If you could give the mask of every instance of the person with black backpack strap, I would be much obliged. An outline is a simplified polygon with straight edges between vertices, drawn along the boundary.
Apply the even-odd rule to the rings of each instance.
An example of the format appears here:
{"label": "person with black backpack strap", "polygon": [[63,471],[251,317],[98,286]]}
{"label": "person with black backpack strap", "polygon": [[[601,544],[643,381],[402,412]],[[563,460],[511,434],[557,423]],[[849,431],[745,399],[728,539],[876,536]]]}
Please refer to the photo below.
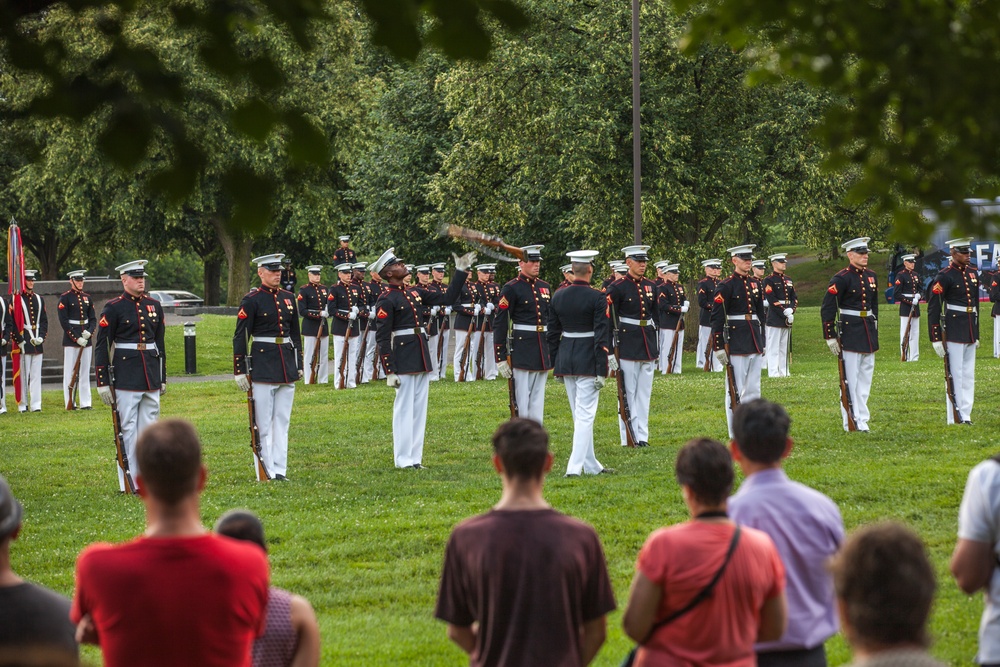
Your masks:
{"label": "person with black backpack strap", "polygon": [[730,453],[719,441],[703,438],[687,442],[678,453],[675,473],[692,520],[652,532],[639,552],[628,603],[623,616],[623,631],[639,644],[622,664],[641,666],[685,664],[755,667],[754,642],[780,638],[787,620],[784,568],[771,538],[761,531],[735,525],[727,516],[726,503],[735,477]]}

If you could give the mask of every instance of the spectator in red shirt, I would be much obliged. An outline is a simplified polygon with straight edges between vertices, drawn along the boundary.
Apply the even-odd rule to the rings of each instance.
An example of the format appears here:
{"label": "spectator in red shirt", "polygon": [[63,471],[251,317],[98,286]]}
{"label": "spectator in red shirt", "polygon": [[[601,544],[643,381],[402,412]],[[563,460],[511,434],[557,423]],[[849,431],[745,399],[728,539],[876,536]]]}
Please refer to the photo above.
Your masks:
{"label": "spectator in red shirt", "polygon": [[143,536],[122,545],[96,544],[84,549],[77,561],[75,595],[70,613],[80,642],[100,644],[106,667],[198,665],[202,667],[250,667],[252,641],[263,633],[268,592],[268,568],[266,556],[258,547],[212,534],[201,524],[198,501],[208,476],[201,460],[201,446],[193,426],[181,420],[166,420],[147,427],[136,445],[140,473],[135,481],[146,508],[147,530]]}

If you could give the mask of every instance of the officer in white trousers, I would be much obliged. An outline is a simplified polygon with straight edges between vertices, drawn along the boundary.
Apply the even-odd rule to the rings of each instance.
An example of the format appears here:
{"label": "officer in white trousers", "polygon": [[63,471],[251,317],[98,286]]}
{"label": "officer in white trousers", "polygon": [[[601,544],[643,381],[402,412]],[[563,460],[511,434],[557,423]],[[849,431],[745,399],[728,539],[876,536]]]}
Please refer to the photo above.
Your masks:
{"label": "officer in white trousers", "polygon": [[698,344],[696,350],[696,367],[711,372],[721,372],[723,367],[712,353],[712,334],[711,317],[713,308],[715,291],[719,283],[722,270],[722,259],[712,258],[701,261],[705,277],[696,284],[696,292],[699,311]]}
{"label": "officer in white trousers", "polygon": [[919,304],[922,297],[922,287],[920,277],[915,270],[915,254],[906,254],[901,257],[903,264],[903,269],[896,274],[893,291],[893,301],[899,305],[901,358],[904,362],[919,361],[919,343],[920,317]]}
{"label": "officer in white trousers", "polygon": [[337,266],[339,282],[331,287],[328,299],[328,311],[332,318],[331,323],[332,344],[334,351],[334,383],[336,389],[348,389],[356,387],[356,367],[360,346],[360,338],[363,331],[360,322],[367,319],[369,312],[364,295],[359,284],[353,281],[353,263],[344,263]]}
{"label": "officer in white trousers", "polygon": [[85,270],[78,270],[67,273],[70,280],[70,289],[61,295],[58,302],[58,318],[64,332],[63,343],[64,356],[63,377],[64,405],[69,409],[91,410],[92,402],[90,384],[90,375],[93,347],[91,338],[97,326],[97,319],[92,299],[83,289],[85,278]]}
{"label": "officer in white trousers", "polygon": [[604,293],[589,286],[593,275],[593,260],[598,251],[582,250],[566,253],[572,263],[573,279],[570,284],[557,291],[550,303],[546,336],[556,377],[561,378],[565,386],[574,424],[572,449],[566,468],[566,477],[578,477],[582,474],[597,474],[614,472],[601,464],[595,455],[593,429],[601,388],[605,385],[609,368],[616,368],[615,357],[609,353],[610,328],[607,302]]}
{"label": "officer in white trousers", "polygon": [[685,287],[679,282],[679,264],[663,263],[662,270],[664,281],[659,287],[658,307],[659,313],[659,341],[660,353],[658,367],[662,374],[681,374],[685,327],[684,316],[688,311],[690,306]]}
{"label": "officer in white trousers", "polygon": [[766,356],[768,376],[772,378],[789,376],[789,361],[791,333],[798,301],[793,282],[785,273],[787,261],[785,252],[769,256],[773,272],[763,279],[764,299],[766,315]]}
{"label": "officer in white trousers", "polygon": [[[304,384],[327,384],[329,375],[329,333],[328,320],[329,314],[327,309],[329,289],[321,283],[322,265],[312,265],[307,267],[308,282],[300,288],[297,297],[299,314],[302,318],[301,328],[304,356]],[[314,358],[316,369],[315,378],[313,374],[313,362]]]}
{"label": "officer in white trousers", "polygon": [[[430,348],[434,359],[438,379],[445,379],[448,363],[448,357],[451,329],[451,306],[438,306],[437,316],[438,322],[438,333],[437,348]],[[439,262],[431,265],[432,284],[438,292],[445,292],[447,288],[443,281],[446,274],[446,262]]]}
{"label": "officer in white trousers", "polygon": [[0,414],[7,413],[6,400],[7,387],[6,382],[6,361],[10,348],[10,343],[13,332],[12,318],[8,310],[8,304],[1,295],[0,298]]}
{"label": "officer in white trousers", "polygon": [[25,270],[24,275],[25,290],[19,295],[19,299],[13,298],[12,308],[17,308],[19,303],[24,316],[24,328],[15,334],[21,349],[21,364],[22,398],[19,404],[19,412],[40,412],[42,403],[41,380],[43,357],[43,341],[47,337],[48,321],[44,300],[32,290],[38,273],[34,270]]}

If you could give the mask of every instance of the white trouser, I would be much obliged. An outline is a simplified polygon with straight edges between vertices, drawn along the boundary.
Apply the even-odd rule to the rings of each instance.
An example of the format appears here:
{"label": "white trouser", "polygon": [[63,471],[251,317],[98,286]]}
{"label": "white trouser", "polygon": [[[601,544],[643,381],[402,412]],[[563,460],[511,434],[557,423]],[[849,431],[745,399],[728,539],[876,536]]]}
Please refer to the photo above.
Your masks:
{"label": "white trouser", "polygon": [[696,364],[699,369],[703,369],[705,364],[705,358],[706,352],[711,358],[711,364],[710,368],[711,372],[719,372],[723,370],[723,365],[715,358],[710,344],[711,336],[711,327],[699,326],[699,338],[696,357]]}
{"label": "white trouser", "polygon": [[[445,379],[448,363],[448,357],[449,341],[451,333],[451,329],[445,329],[439,333],[441,350],[440,354],[438,370],[438,375],[440,379]],[[438,353],[436,349],[431,351],[436,357]]]}
{"label": "white trouser", "polygon": [[661,373],[666,374],[670,372],[674,374],[681,374],[682,370],[682,351],[684,343],[684,329],[677,332],[678,338],[678,343],[674,354],[673,367],[672,371],[668,370],[670,348],[673,343],[675,332],[673,329],[659,329],[659,351],[660,351],[657,368]]}
{"label": "white trouser", "polygon": [[[761,397],[761,373],[764,360],[762,354],[751,354],[749,355],[734,355],[730,357],[733,368],[738,399],[741,404]],[[732,427],[732,407],[729,392],[729,385],[728,380],[725,384],[725,401],[727,425],[730,439],[734,438]]]}
{"label": "white trouser", "polygon": [[[858,430],[865,431],[869,430],[868,423],[870,414],[867,403],[870,393],[875,361],[875,353],[863,353],[843,351],[846,381],[849,390],[853,408],[855,420]],[[841,401],[842,420],[844,431],[848,430],[847,413]]]}
{"label": "white trouser", "polygon": [[[908,362],[919,360],[919,328],[920,318],[915,316],[910,320],[909,345],[906,361]],[[907,322],[908,318],[900,317],[900,348],[901,354],[904,340],[906,333]]]}
{"label": "white trouser", "polygon": [[64,397],[63,406],[69,405],[70,398],[69,387],[72,380],[74,367],[79,356],[80,362],[77,388],[79,398],[77,408],[91,407],[92,403],[90,384],[90,371],[93,349],[91,345],[82,348],[75,345],[71,347],[64,347],[63,383]]}
{"label": "white trouser", "polygon": [[[975,374],[976,348],[975,344],[970,344],[947,342],[947,348],[956,401],[962,421],[971,421],[971,412],[973,407],[975,387]],[[951,401],[946,392],[947,424],[955,424]]]}
{"label": "white trouser", "polygon": [[467,338],[470,338],[468,353],[465,366],[465,381],[468,382],[474,381],[476,376],[476,361],[481,335],[478,331],[474,331],[470,336],[466,330],[455,329],[455,347],[453,363],[454,374],[454,378],[456,382],[460,380],[462,365],[462,354]]}
{"label": "white trouser", "polygon": [[513,373],[514,387],[519,417],[536,420],[539,424],[543,423],[543,417],[545,397],[545,390],[548,373],[544,371],[529,371],[514,368]]}
{"label": "white trouser", "polygon": [[494,335],[491,331],[484,334],[485,355],[484,362],[484,371],[483,375],[485,380],[493,380],[497,378],[498,374],[497,366],[495,357],[494,340]]}
{"label": "white trouser", "polygon": [[437,354],[438,346],[441,335],[439,331],[439,334],[428,337],[428,352],[431,358],[432,366],[430,381],[438,381],[440,378],[439,362]]}
{"label": "white trouser", "polygon": [[261,445],[262,461],[270,476],[285,475],[287,471],[288,435],[295,388],[294,383],[280,384],[253,383],[253,390],[255,405],[255,412]]}
{"label": "white trouser", "polygon": [[[6,403],[7,391],[8,391],[6,383],[6,357],[1,351],[0,354],[0,412],[6,411]],[[6,345],[5,347],[0,347],[0,350],[6,349]]]}
{"label": "white trouser", "polygon": [[993,354],[995,358],[1000,358],[1000,317],[993,317]]}
{"label": "white trouser", "polygon": [[363,362],[362,383],[367,383],[375,379],[383,378],[384,374],[382,370],[381,365],[378,361],[377,350],[377,344],[375,338],[375,326],[371,326],[367,335],[367,344],[365,350],[365,358]]}
{"label": "white trouser", "polygon": [[[160,391],[156,390],[144,392],[140,391],[116,390],[115,394],[122,428],[122,440],[130,471],[133,482],[140,473],[136,452],[137,439],[147,427],[156,422],[159,416],[160,400]],[[126,488],[123,471],[119,465],[116,458],[115,466],[117,471],[120,491],[124,492]]]}
{"label": "white trouser", "polygon": [[22,399],[18,406],[21,412],[29,409],[33,411],[41,409],[41,379],[43,354],[21,354],[21,363]]}
{"label": "white trouser", "polygon": [[603,468],[602,464],[597,460],[594,450],[593,428],[598,406],[600,390],[595,387],[595,376],[564,376],[564,382],[574,422],[573,441],[572,451],[567,464],[566,474],[599,474]]}
{"label": "white trouser", "polygon": [[317,377],[315,381],[312,376],[312,361],[317,346],[316,336],[303,336],[303,362],[305,366],[304,373],[304,384],[327,384],[329,371],[329,336],[321,336],[319,346],[319,357],[317,367]]}
{"label": "white trouser", "polygon": [[[623,373],[625,392],[630,412],[632,429],[637,442],[648,442],[649,435],[648,428],[648,419],[653,378],[656,361],[637,361],[621,359],[619,372]],[[618,420],[622,447],[627,445],[627,439],[625,425],[619,414]]]}
{"label": "white trouser", "polygon": [[344,368],[344,385],[341,384],[340,372],[344,348],[345,336],[333,336],[334,354],[334,381],[336,389],[356,387],[356,369],[358,356],[360,345],[360,335],[353,335],[348,339],[347,348],[347,356],[346,365]]}
{"label": "white trouser", "polygon": [[406,468],[422,462],[427,413],[430,372],[399,375],[400,385],[396,390],[393,408],[393,435],[394,463],[397,468]]}
{"label": "white trouser", "polygon": [[788,350],[791,328],[775,327],[765,326],[767,371],[769,378],[786,377],[790,375],[788,367]]}

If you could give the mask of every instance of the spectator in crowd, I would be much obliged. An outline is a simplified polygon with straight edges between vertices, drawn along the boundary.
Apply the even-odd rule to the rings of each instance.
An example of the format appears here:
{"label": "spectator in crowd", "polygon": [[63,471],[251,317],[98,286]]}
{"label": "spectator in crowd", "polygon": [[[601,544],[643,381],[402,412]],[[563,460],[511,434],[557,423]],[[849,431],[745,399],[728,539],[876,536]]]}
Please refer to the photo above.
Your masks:
{"label": "spectator in crowd", "polygon": [[640,644],[635,661],[639,666],[676,665],[755,667],[754,643],[779,639],[784,631],[787,613],[784,591],[785,578],[782,563],[772,540],[758,529],[738,527],[727,516],[727,499],[735,477],[730,452],[718,441],[703,438],[690,441],[681,448],[676,461],[676,476],[692,520],[652,532],[639,552],[629,600],[622,619],[625,633]]}
{"label": "spectator in crowd", "polygon": [[837,505],[827,496],[800,483],[791,481],[782,469],[782,462],[792,450],[793,442],[789,436],[790,418],[781,406],[763,399],[755,399],[739,406],[733,416],[734,439],[730,444],[731,451],[745,478],[738,492],[729,499],[728,507],[732,520],[741,525],[758,529],[768,534],[774,542],[786,571],[786,596],[788,607],[788,626],[778,641],[758,644],[756,650],[758,667],[826,667],[824,642],[838,631],[832,578],[824,566],[841,546],[844,538],[843,522]]}
{"label": "spectator in crowd", "polygon": [[981,590],[985,592],[986,601],[979,632],[979,645],[976,660],[980,665],[1000,665],[1000,577],[996,576],[997,560],[996,544],[1000,541],[1000,456],[978,463],[969,474],[959,512],[958,540],[950,564],[952,574],[961,589],[969,595]]}
{"label": "spectator in crowd", "polygon": [[[320,636],[318,624],[312,605],[304,598],[271,585],[269,591],[264,634],[253,643],[253,667],[315,667],[319,665],[320,655]],[[263,525],[256,515],[246,510],[231,510],[223,515],[216,523],[214,529],[217,534],[252,543],[267,551]]]}
{"label": "spectator in crowd", "polygon": [[600,539],[591,526],[553,510],[543,497],[544,476],[552,469],[553,457],[548,448],[548,434],[538,422],[526,419],[513,419],[500,425],[493,436],[493,463],[501,478],[503,491],[500,501],[487,513],[464,521],[454,529],[447,545],[435,616],[448,624],[448,637],[470,655],[470,666],[573,667],[590,664],[606,637],[606,614],[616,607]]}
{"label": "spectator in crowd", "polygon": [[12,542],[17,539],[22,525],[23,507],[14,497],[6,480],[0,475],[0,665],[76,665],[78,661],[78,648],[74,635],[75,629],[69,618],[70,600],[50,590],[22,580],[12,568],[10,554]]}
{"label": "spectator in crowd", "polygon": [[854,666],[873,667],[945,667],[926,652],[929,641],[926,627],[935,591],[935,576],[922,542],[916,534],[901,524],[887,522],[864,527],[849,536],[842,550],[831,563],[841,624],[844,635],[854,654]]}
{"label": "spectator in crowd", "polygon": [[268,590],[268,558],[259,548],[212,534],[200,523],[199,498],[208,476],[201,460],[201,446],[193,426],[181,420],[167,420],[150,425],[140,437],[136,448],[140,471],[136,485],[146,507],[147,529],[142,537],[121,545],[95,544],[83,550],[77,561],[75,594],[71,614],[80,642],[100,644],[106,667],[141,665],[148,667],[187,665],[230,667],[249,667],[253,640],[263,633]]}

